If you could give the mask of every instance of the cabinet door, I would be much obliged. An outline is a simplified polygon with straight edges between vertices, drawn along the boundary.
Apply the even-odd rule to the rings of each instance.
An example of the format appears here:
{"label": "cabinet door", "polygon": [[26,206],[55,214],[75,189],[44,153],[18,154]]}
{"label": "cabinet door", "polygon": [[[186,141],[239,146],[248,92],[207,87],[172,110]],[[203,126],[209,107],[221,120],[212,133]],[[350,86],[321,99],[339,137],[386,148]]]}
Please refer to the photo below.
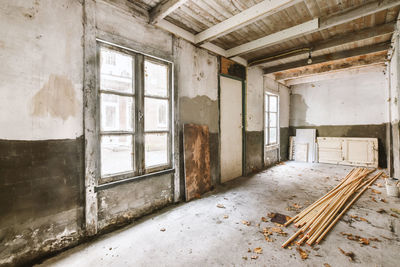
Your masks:
{"label": "cabinet door", "polygon": [[374,167],[378,167],[378,146],[376,138],[343,138],[343,152],[345,164],[351,165],[362,166]]}
{"label": "cabinet door", "polygon": [[318,137],[317,139],[318,147],[318,162],[322,163],[326,163],[339,164],[344,161],[343,160],[342,143],[343,139],[341,138]]}

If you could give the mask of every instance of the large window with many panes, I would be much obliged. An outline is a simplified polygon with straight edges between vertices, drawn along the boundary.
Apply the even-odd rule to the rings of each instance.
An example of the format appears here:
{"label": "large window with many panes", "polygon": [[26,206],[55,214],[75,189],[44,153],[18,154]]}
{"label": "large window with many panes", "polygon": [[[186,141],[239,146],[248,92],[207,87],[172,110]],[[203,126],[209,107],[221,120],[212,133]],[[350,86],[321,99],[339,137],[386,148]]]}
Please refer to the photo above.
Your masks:
{"label": "large window with many panes", "polygon": [[101,178],[115,177],[120,178],[135,176],[171,168],[171,64],[167,62],[127,50],[99,43],[99,91],[100,151]]}
{"label": "large window with many panes", "polygon": [[279,119],[278,114],[278,96],[270,93],[265,93],[264,96],[264,142],[266,146],[269,146],[278,144],[278,139],[279,133],[278,131],[279,127],[278,123]]}

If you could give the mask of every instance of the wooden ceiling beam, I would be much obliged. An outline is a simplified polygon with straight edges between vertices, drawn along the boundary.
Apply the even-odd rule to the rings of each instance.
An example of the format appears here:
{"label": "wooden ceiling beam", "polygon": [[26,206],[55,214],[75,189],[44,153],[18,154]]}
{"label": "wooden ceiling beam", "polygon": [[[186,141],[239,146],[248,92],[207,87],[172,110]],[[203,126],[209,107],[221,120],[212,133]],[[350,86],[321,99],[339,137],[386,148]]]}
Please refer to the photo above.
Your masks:
{"label": "wooden ceiling beam", "polygon": [[304,46],[295,48],[284,52],[267,55],[262,58],[257,59],[249,62],[249,66],[254,66],[261,65],[267,63],[273,63],[278,62],[283,59],[291,61],[295,61],[298,56],[307,56],[309,52],[308,49],[311,49],[312,53],[321,52],[325,50],[337,48],[339,46],[343,45],[352,44],[356,42],[365,41],[374,38],[380,37],[389,34],[393,33],[395,30],[395,23],[387,23],[379,26],[368,28],[355,32],[347,33],[336,36],[328,40],[326,40],[313,44],[311,44],[307,47]]}
{"label": "wooden ceiling beam", "polygon": [[164,18],[173,12],[188,1],[189,0],[170,0],[162,2],[150,10],[150,16],[149,23],[152,24],[156,24],[158,23]]}
{"label": "wooden ceiling beam", "polygon": [[238,29],[246,26],[258,20],[276,13],[300,2],[302,2],[305,0],[265,0],[221,22],[199,33],[195,37],[195,43],[197,44],[202,43],[206,41],[210,41],[217,38],[230,33]]}
{"label": "wooden ceiling beam", "polygon": [[400,5],[400,0],[378,0],[357,7],[348,9],[327,17],[320,18],[317,22],[318,26],[315,26],[315,19],[307,22],[261,38],[249,42],[227,50],[228,57],[238,56],[273,45],[298,37],[304,34],[309,34],[329,28],[372,14],[376,13],[380,11]]}
{"label": "wooden ceiling beam", "polygon": [[[169,22],[165,20],[161,20],[157,25],[159,27],[171,33],[192,43],[194,43],[195,35]],[[226,52],[226,50],[220,47],[209,42],[207,42],[198,46],[212,52],[218,55],[225,57],[227,57]],[[238,57],[233,57],[230,59],[236,62],[245,66],[247,66],[247,60],[241,57],[236,56]]]}
{"label": "wooden ceiling beam", "polygon": [[[343,51],[327,55],[320,56],[312,59],[312,64],[307,64],[306,60],[301,60],[264,69],[264,74],[277,73],[299,68],[309,69],[316,65],[323,63],[327,63],[332,62],[343,59],[359,56],[380,52],[384,52],[388,50],[390,46],[390,42],[384,42],[384,43],[356,48],[351,50]],[[296,72],[294,71],[286,74],[282,73],[278,74],[279,80],[283,80],[294,77],[298,74],[295,73],[302,73],[304,70],[299,70]]]}

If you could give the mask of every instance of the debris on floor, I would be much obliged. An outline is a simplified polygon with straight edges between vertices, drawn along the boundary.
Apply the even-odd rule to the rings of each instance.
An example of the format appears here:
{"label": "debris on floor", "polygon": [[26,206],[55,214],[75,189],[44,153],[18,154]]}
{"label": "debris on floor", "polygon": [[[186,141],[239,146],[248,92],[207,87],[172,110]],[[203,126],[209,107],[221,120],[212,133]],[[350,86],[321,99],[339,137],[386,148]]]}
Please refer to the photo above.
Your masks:
{"label": "debris on floor", "polygon": [[[281,246],[286,247],[302,234],[304,234],[296,244],[300,245],[305,242],[309,245],[313,245],[315,243],[319,244],[325,236],[330,230],[360,196],[384,173],[380,172],[371,178],[367,178],[376,169],[358,168],[353,168],[340,183],[317,201],[285,223],[286,226],[293,222],[296,227],[301,228],[285,242]],[[357,218],[368,223],[367,219],[353,215],[353,218]]]}
{"label": "debris on floor", "polygon": [[345,252],[343,249],[339,248],[338,248],[341,253],[346,256],[349,257],[349,261],[354,262],[355,256],[356,255],[352,252]]}
{"label": "debris on floor", "polygon": [[220,208],[224,208],[226,207],[222,204],[217,204],[217,207]]}
{"label": "debris on floor", "polygon": [[282,225],[286,223],[287,221],[291,219],[290,217],[279,213],[270,213],[267,215],[271,218],[271,222],[277,223]]}

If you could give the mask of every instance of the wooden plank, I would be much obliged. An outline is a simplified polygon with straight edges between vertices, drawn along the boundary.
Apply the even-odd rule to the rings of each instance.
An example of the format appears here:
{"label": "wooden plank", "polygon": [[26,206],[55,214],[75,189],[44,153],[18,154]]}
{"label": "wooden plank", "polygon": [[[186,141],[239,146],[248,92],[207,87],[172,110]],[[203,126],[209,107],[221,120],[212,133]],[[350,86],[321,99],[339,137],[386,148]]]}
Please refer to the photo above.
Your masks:
{"label": "wooden plank", "polygon": [[320,23],[320,30],[330,28],[338,25],[343,24],[362,17],[379,12],[380,11],[394,7],[400,5],[400,0],[381,0],[379,1],[374,1],[355,8],[349,9],[345,11],[338,14],[334,14],[325,18],[321,18]]}
{"label": "wooden plank", "polygon": [[[195,35],[169,22],[165,20],[161,20],[157,25],[159,27],[171,33],[188,41],[192,43],[194,43],[194,39]],[[226,50],[218,46],[208,42],[207,42],[199,46],[210,51],[218,55],[220,55],[226,57]],[[233,57],[232,60],[236,62],[245,66],[247,66],[247,62],[248,61],[243,58],[239,57]]]}
{"label": "wooden plank", "polygon": [[188,1],[189,0],[169,0],[165,2],[163,2],[154,7],[150,12],[150,18],[149,20],[150,24],[157,24],[164,18]]}
{"label": "wooden plank", "polygon": [[343,34],[334,37],[328,40],[326,40],[313,44],[308,47],[297,47],[288,51],[281,52],[278,54],[271,54],[267,55],[262,58],[255,59],[249,63],[250,66],[254,66],[263,64],[268,63],[276,62],[283,59],[289,60],[294,59],[300,55],[305,56],[309,53],[307,49],[311,49],[313,53],[335,48],[342,45],[349,44],[356,42],[367,40],[373,38],[380,37],[394,32],[395,28],[395,23],[388,23],[376,27],[364,29],[360,31]]}
{"label": "wooden plank", "polygon": [[209,137],[209,130],[207,125],[184,124],[184,160],[186,201],[196,198],[198,198],[203,194],[211,190],[212,185],[211,182],[210,156]]}
{"label": "wooden plank", "polygon": [[374,1],[358,7],[350,8],[327,17],[320,18],[319,25],[315,26],[315,20],[310,21],[287,29],[258,39],[227,50],[227,56],[230,57],[247,53],[259,49],[274,45],[300,36],[303,34],[310,34],[316,32],[320,32],[325,29],[331,28],[338,25],[343,24],[380,11],[396,6],[400,5],[400,0],[384,0],[382,1]]}
{"label": "wooden plank", "polygon": [[277,44],[286,40],[292,39],[304,34],[314,31],[318,29],[318,19],[314,19],[312,20],[295,26],[272,34],[258,39],[238,46],[231,49],[227,50],[227,57],[231,57],[236,56],[269,46]]}
{"label": "wooden plank", "polygon": [[314,66],[312,65],[333,61],[348,58],[379,52],[388,51],[390,44],[387,42],[380,44],[362,47],[350,50],[338,52],[336,53],[320,56],[312,59],[312,64],[307,64],[307,60],[301,60],[268,68],[264,68],[264,74],[274,73],[297,68],[308,66]]}
{"label": "wooden plank", "polygon": [[273,14],[289,7],[293,5],[303,1],[303,0],[266,0],[247,9],[242,12],[219,23],[196,35],[196,43],[201,43],[207,41],[212,40],[221,36],[232,32],[242,27],[244,27],[262,18]]}

